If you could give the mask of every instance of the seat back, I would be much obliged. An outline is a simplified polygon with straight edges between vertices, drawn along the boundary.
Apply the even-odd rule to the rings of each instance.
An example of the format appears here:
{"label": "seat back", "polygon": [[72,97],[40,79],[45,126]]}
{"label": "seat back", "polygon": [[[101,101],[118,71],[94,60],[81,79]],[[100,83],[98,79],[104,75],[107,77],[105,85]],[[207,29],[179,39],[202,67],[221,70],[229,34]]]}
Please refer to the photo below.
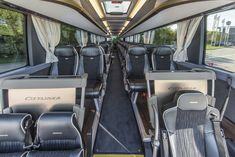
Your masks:
{"label": "seat back", "polygon": [[28,127],[32,124],[30,124],[32,121],[32,117],[28,114],[23,114],[17,113],[19,114],[1,114],[0,117],[0,154],[3,153],[9,153],[24,152],[26,147],[30,145],[32,145],[32,141],[31,136],[29,132]]}
{"label": "seat back", "polygon": [[211,120],[211,115],[219,115],[219,111],[216,109],[208,106],[208,102],[207,98],[204,94],[200,93],[185,93],[178,98],[176,107],[170,108],[164,112],[163,117],[164,123],[169,137],[171,152],[173,157],[186,157],[190,156],[195,157],[219,157],[219,155]]}
{"label": "seat back", "polygon": [[134,46],[129,48],[126,57],[126,66],[127,76],[128,78],[143,79],[145,78],[145,72],[149,71],[149,63],[147,54],[147,50],[143,47],[138,46]]}
{"label": "seat back", "polygon": [[88,47],[83,47],[81,50],[80,56],[79,71],[79,75],[86,73],[88,74],[88,80],[102,80],[103,75],[104,71],[104,59],[101,51],[99,47],[97,46],[86,46]]}
{"label": "seat back", "polygon": [[35,144],[39,146],[39,150],[46,151],[67,150],[71,150],[83,148],[83,145],[81,136],[78,125],[77,119],[74,113],[66,112],[52,112],[50,113],[45,113],[40,116],[37,123],[37,131],[36,140]]}
{"label": "seat back", "polygon": [[173,54],[174,52],[172,48],[168,46],[160,46],[156,48],[153,51],[151,59],[152,59],[152,64],[153,70],[174,70],[173,58]]}
{"label": "seat back", "polygon": [[51,74],[64,75],[77,75],[78,65],[79,59],[78,54],[76,50],[73,46],[60,46],[62,47],[57,47],[55,50],[55,56],[57,56],[58,60],[58,62],[57,63],[53,63],[52,67]]}

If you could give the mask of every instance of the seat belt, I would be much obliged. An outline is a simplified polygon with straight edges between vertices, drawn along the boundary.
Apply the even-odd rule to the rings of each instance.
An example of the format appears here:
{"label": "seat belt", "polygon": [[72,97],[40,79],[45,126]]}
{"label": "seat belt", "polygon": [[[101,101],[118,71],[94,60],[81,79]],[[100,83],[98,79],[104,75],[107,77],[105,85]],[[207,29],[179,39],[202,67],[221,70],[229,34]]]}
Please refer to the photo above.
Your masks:
{"label": "seat belt", "polygon": [[169,148],[168,135],[166,130],[162,130],[162,151],[160,152],[164,153],[160,155],[163,157],[170,157],[169,150]]}
{"label": "seat belt", "polygon": [[213,122],[214,131],[215,133],[215,137],[219,153],[219,156],[222,157],[227,157],[227,155],[224,145],[224,139],[223,141],[224,136],[220,126],[221,122],[220,121],[216,121],[215,119],[211,122]]}
{"label": "seat belt", "polygon": [[231,93],[232,89],[232,79],[230,76],[227,81],[228,87],[228,91],[227,96],[225,100],[224,104],[220,112],[220,121],[222,121],[226,110],[227,109],[227,105],[228,105]]}

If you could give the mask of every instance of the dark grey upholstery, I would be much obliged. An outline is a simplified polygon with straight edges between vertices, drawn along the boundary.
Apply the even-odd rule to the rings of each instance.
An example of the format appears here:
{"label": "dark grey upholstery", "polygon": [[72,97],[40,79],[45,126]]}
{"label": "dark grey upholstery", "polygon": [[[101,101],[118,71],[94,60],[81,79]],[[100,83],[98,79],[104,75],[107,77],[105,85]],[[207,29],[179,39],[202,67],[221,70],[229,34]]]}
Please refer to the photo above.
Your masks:
{"label": "dark grey upholstery", "polygon": [[173,55],[174,52],[172,48],[167,46],[160,46],[154,49],[151,57],[152,61],[152,64],[153,70],[174,70]]}
{"label": "dark grey upholstery", "polygon": [[77,75],[78,67],[79,58],[78,54],[76,50],[73,46],[60,46],[62,47],[57,47],[55,50],[55,55],[58,59],[58,62],[52,64],[51,73],[53,75]]}
{"label": "dark grey upholstery", "polygon": [[31,145],[32,145],[32,139],[29,131],[29,127],[31,126],[32,121],[32,117],[28,114],[23,114],[17,113],[19,114],[1,114],[0,117],[0,156],[3,157],[20,157],[25,155],[25,148]]}
{"label": "dark grey upholstery", "polygon": [[145,78],[145,72],[149,71],[150,67],[149,68],[149,63],[147,54],[147,50],[143,47],[137,46],[133,46],[135,47],[130,47],[126,56],[126,63],[127,81],[131,91],[145,91],[147,88]]}
{"label": "dark grey upholstery", "polygon": [[37,123],[37,133],[36,137],[35,144],[39,150],[35,150],[28,153],[28,156],[33,157],[43,156],[48,157],[46,156],[51,157],[70,156],[79,157],[83,156],[83,145],[81,136],[78,125],[77,119],[74,113],[66,112],[53,112],[49,113],[45,113],[40,116]]}
{"label": "dark grey upholstery", "polygon": [[[103,83],[104,65],[104,59],[101,51],[99,47],[97,46],[86,46],[88,47],[83,47],[81,50],[80,58],[79,71],[79,75],[86,73],[88,74],[88,77],[86,91],[86,97],[96,97],[96,98],[100,96],[101,91]],[[77,95],[80,96],[81,90],[77,90]]]}
{"label": "dark grey upholstery", "polygon": [[164,122],[169,138],[171,153],[173,157],[219,157],[218,150],[214,134],[213,127],[211,119],[213,114],[219,116],[219,111],[216,109],[208,106],[207,96],[201,93],[184,93],[179,96],[176,107],[170,108],[165,111],[163,115]]}

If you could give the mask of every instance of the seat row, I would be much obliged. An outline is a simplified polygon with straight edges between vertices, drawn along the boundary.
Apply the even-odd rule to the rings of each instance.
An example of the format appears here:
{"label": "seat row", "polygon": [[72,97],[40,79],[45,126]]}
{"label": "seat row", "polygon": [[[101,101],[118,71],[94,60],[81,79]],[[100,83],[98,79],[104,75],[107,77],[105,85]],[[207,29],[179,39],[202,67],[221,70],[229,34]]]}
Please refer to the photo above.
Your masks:
{"label": "seat row", "polygon": [[118,46],[120,54],[119,56],[122,64],[122,67],[124,75],[124,82],[126,86],[126,90],[132,92],[142,92],[146,91],[147,87],[145,77],[145,73],[151,70],[174,70],[175,66],[173,60],[173,56],[174,50],[169,46],[161,46],[154,48],[153,47],[153,52],[151,54],[144,46],[134,45],[129,45],[128,43],[120,42],[119,41]]}
{"label": "seat row", "polygon": [[[105,88],[106,80],[108,73],[110,65],[111,60],[111,56],[110,49],[108,44],[104,44],[100,46],[94,44],[90,44],[90,45],[80,48],[75,48],[72,46],[61,46],[56,48],[55,51],[55,55],[58,59],[58,62],[52,64],[51,73],[51,75],[82,75],[86,72],[88,74],[87,85],[85,92],[85,97],[93,99],[95,103],[97,108],[99,106],[98,102],[99,96],[100,98],[102,94],[102,90]],[[79,88],[76,93],[77,93],[77,98],[80,98],[81,94],[81,90]]]}
{"label": "seat row", "polygon": [[1,125],[0,134],[0,150],[1,156],[6,157],[40,157],[44,156],[57,157],[62,157],[66,156],[75,157],[84,157],[84,152],[83,143],[79,129],[77,119],[74,113],[66,112],[51,112],[49,113],[45,113],[40,116],[36,123],[34,123],[31,115],[29,114],[18,113],[4,114],[0,114],[0,127]]}

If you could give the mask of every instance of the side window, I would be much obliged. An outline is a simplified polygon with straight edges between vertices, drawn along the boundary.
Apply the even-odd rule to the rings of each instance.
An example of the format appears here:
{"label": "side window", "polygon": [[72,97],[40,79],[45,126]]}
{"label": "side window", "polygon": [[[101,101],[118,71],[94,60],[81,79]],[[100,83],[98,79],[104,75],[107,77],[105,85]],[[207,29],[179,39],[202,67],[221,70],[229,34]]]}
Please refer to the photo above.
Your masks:
{"label": "side window", "polygon": [[76,29],[77,28],[68,25],[62,24],[61,25],[61,37],[59,45],[70,45],[74,46],[79,45],[78,42],[75,37]]}
{"label": "side window", "polygon": [[27,55],[26,42],[25,21],[25,16],[22,14],[18,12],[13,11],[1,8],[0,9],[0,73],[1,73],[16,69],[23,67],[27,65]]}
{"label": "side window", "polygon": [[235,10],[233,9],[234,10],[225,11],[210,15],[207,18],[207,37],[205,55],[205,64],[211,67],[215,67],[218,68],[232,72],[235,72]]}
{"label": "side window", "polygon": [[154,34],[154,37],[152,37],[153,39],[152,44],[161,45],[176,45],[177,39],[177,24],[175,24],[161,28],[156,29],[153,34]]}

